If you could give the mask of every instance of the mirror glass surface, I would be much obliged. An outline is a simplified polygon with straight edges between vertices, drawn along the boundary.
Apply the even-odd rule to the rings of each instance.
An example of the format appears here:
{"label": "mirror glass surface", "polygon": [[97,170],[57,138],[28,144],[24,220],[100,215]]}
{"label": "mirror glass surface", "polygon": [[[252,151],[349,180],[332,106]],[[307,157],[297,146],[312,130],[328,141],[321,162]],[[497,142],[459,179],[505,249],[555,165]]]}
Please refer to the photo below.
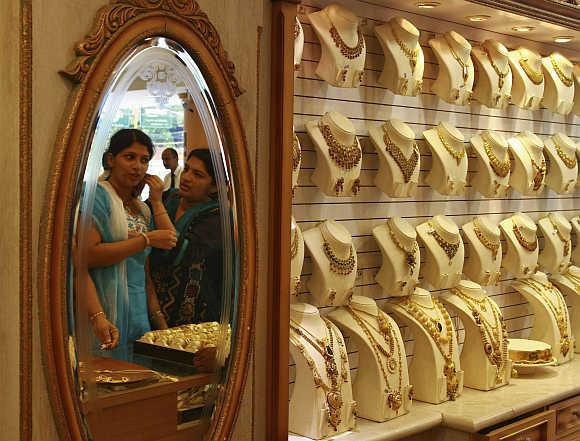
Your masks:
{"label": "mirror glass surface", "polygon": [[239,247],[237,243],[236,193],[232,181],[226,136],[208,82],[190,55],[174,41],[159,37],[148,39],[124,58],[114,70],[88,133],[83,165],[76,184],[68,284],[68,320],[71,373],[75,381],[90,440],[108,439],[118,433],[125,433],[126,439],[136,439],[133,435],[147,430],[160,431],[157,439],[174,432],[191,431],[191,439],[201,438],[220,399],[220,391],[227,380],[231,344],[235,344]]}

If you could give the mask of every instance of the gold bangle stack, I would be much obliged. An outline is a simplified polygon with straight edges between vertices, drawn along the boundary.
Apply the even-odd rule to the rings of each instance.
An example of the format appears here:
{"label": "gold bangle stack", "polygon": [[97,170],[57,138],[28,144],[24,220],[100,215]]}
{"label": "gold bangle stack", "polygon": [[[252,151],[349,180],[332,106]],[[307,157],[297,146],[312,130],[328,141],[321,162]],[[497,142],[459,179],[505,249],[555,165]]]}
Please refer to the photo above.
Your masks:
{"label": "gold bangle stack", "polygon": [[349,146],[343,144],[338,141],[332,133],[330,126],[329,126],[321,122],[319,124],[319,128],[328,147],[329,156],[338,167],[346,170],[350,170],[358,165],[362,156],[362,152],[355,135],[355,138],[353,144]]}
{"label": "gold bangle stack", "polygon": [[506,68],[504,72],[501,71],[493,59],[490,53],[488,48],[482,45],[482,48],[486,55],[492,67],[498,76],[498,87],[501,92],[506,78],[510,71],[509,62],[506,61]]}
{"label": "gold bangle stack", "polygon": [[528,63],[528,58],[521,57],[519,60],[519,64],[524,72],[533,84],[538,85],[542,84],[544,80],[544,76],[540,66],[540,71],[535,71]]}
{"label": "gold bangle stack", "polygon": [[565,238],[563,234],[561,232],[557,225],[550,215],[547,216],[551,224],[555,233],[556,234],[563,245],[563,256],[565,257],[569,254],[571,242],[571,238]]}
{"label": "gold bangle stack", "polygon": [[573,152],[572,156],[567,155],[563,150],[559,144],[553,139],[552,140],[552,141],[555,147],[557,154],[567,168],[572,169],[577,166],[577,159],[575,154]]}
{"label": "gold bangle stack", "polygon": [[557,60],[555,58],[553,53],[549,56],[551,64],[554,70],[561,81],[566,87],[571,87],[573,84],[573,77],[572,75],[568,76],[564,73]]}
{"label": "gold bangle stack", "polygon": [[512,224],[513,226],[512,230],[519,244],[525,249],[530,252],[531,252],[535,251],[538,245],[538,243],[537,236],[533,242],[529,241],[527,241],[525,237],[524,237],[516,223],[512,220]]}
{"label": "gold bangle stack", "polygon": [[511,169],[511,162],[507,151],[503,160],[499,159],[493,150],[490,143],[485,134],[481,135],[485,152],[488,157],[491,167],[494,172],[497,176],[502,178],[507,176]]}
{"label": "gold bangle stack", "polygon": [[451,145],[445,138],[441,131],[440,127],[437,127],[437,133],[440,141],[449,154],[455,159],[458,166],[466,153],[465,149],[463,148],[460,150],[455,150]]}
{"label": "gold bangle stack", "polygon": [[392,222],[392,218],[387,219],[388,228],[391,239],[396,246],[398,248],[404,253],[405,257],[405,262],[409,268],[409,274],[412,275],[415,270],[416,266],[418,260],[416,255],[419,249],[418,244],[415,239],[410,247],[405,247],[397,237],[393,229]]}
{"label": "gold bangle stack", "polygon": [[496,240],[490,239],[482,232],[478,221],[476,217],[473,221],[473,229],[476,236],[483,246],[489,250],[492,254],[493,260],[496,260],[498,252],[500,248],[500,239]]}
{"label": "gold bangle stack", "polygon": [[361,30],[359,25],[357,28],[357,43],[352,47],[347,45],[342,38],[339,33],[335,26],[331,21],[331,26],[329,30],[330,35],[334,43],[344,57],[351,60],[356,58],[360,56],[362,52],[365,45],[365,41]]}
{"label": "gold bangle stack", "polygon": [[449,265],[451,265],[452,261],[458,250],[460,245],[459,237],[456,243],[452,243],[445,240],[436,230],[432,222],[429,220],[428,225],[430,229],[429,234],[432,235],[435,240],[438,244],[443,250],[447,256],[449,260]]}
{"label": "gold bangle stack", "polygon": [[385,149],[391,156],[397,165],[402,174],[405,183],[409,182],[418,164],[420,156],[416,141],[414,142],[413,151],[409,159],[406,158],[398,146],[394,143],[393,143],[388,134],[386,123],[383,127],[383,140],[385,144]]}
{"label": "gold bangle stack", "polygon": [[397,35],[394,26],[390,25],[391,32],[397,44],[410,63],[411,75],[413,75],[417,64],[418,54],[419,56],[420,46],[417,41],[417,46],[413,49],[409,48]]}

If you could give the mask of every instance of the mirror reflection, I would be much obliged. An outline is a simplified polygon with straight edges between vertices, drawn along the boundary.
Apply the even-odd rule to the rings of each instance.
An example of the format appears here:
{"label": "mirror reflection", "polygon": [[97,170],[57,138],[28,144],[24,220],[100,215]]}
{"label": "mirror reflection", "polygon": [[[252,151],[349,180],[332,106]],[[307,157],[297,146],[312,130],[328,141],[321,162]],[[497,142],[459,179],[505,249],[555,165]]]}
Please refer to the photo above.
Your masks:
{"label": "mirror reflection", "polygon": [[227,379],[227,363],[233,324],[231,310],[236,301],[236,280],[235,205],[226,146],[211,92],[195,63],[176,43],[158,37],[136,49],[117,69],[97,116],[84,173],[79,179],[70,275],[69,316],[72,359],[80,361],[72,367],[78,375],[79,397],[84,403],[92,439],[103,439],[112,435],[114,428],[104,421],[110,397],[148,388],[147,403],[137,394],[127,402],[138,412],[151,405],[152,396],[162,402],[177,392],[175,405],[157,410],[152,418],[171,416],[178,424],[173,430],[185,430],[180,425],[193,422],[199,423],[191,433],[202,434],[212,413],[220,387]]}

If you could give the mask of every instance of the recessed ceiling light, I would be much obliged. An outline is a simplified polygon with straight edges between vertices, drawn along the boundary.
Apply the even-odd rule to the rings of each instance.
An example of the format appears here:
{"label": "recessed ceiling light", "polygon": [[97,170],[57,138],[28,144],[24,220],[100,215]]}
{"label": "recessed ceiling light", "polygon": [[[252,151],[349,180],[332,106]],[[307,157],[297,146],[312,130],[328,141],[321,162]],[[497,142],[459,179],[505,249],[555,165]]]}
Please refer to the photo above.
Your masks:
{"label": "recessed ceiling light", "polygon": [[558,36],[554,37],[553,41],[557,43],[566,43],[571,41],[575,37],[569,36]]}
{"label": "recessed ceiling light", "polygon": [[466,19],[472,22],[482,22],[487,20],[491,17],[488,15],[474,15],[470,16],[467,16]]}
{"label": "recessed ceiling light", "polygon": [[530,32],[534,30],[536,28],[532,26],[514,26],[513,28],[512,26],[512,30],[518,32]]}
{"label": "recessed ceiling light", "polygon": [[433,2],[435,1],[427,2],[429,1],[424,2],[422,1],[423,2],[418,2],[416,5],[417,7],[427,9],[435,8],[441,5],[441,3],[439,2]]}

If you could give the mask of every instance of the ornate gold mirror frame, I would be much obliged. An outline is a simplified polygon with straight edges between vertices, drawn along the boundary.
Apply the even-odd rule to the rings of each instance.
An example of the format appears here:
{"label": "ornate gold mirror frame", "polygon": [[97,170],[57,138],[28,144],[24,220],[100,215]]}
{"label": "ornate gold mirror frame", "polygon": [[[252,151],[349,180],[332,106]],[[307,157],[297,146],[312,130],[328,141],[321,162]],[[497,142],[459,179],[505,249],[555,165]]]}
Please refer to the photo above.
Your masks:
{"label": "ornate gold mirror frame", "polygon": [[223,132],[232,169],[237,205],[237,232],[240,258],[235,343],[231,346],[229,375],[213,415],[206,439],[217,440],[229,439],[243,390],[253,328],[255,284],[255,222],[252,183],[244,133],[235,100],[242,92],[234,76],[234,67],[222,45],[217,31],[196,2],[192,0],[115,0],[98,11],[92,30],[75,48],[77,57],[61,74],[75,83],[59,132],[55,147],[55,155],[46,203],[46,217],[41,235],[39,290],[43,355],[46,368],[47,382],[56,422],[62,440],[86,440],[83,418],[74,379],[70,367],[66,313],[67,271],[76,178],[87,160],[89,139],[103,94],[114,69],[125,55],[139,43],[150,37],[167,37],[179,43],[195,61],[212,91],[223,126]]}

